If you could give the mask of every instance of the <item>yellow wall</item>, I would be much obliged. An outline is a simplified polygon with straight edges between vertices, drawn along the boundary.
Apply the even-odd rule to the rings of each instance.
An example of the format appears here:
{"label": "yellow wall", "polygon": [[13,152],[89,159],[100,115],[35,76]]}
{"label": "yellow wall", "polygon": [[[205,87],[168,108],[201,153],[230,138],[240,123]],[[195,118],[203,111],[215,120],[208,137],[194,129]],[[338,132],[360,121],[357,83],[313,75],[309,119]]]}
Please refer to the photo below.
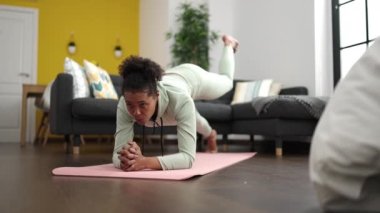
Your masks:
{"label": "yellow wall", "polygon": [[[124,57],[133,54],[138,54],[139,30],[139,0],[0,0],[0,4],[14,6],[37,8],[39,12],[38,74],[37,83],[46,84],[55,78],[58,73],[63,71],[63,65],[64,59],[67,55],[82,64],[83,59],[96,62],[110,73],[117,74],[117,68]],[[70,40],[70,35],[72,31],[74,34],[74,40],[77,46],[77,51],[74,55],[70,55],[67,51],[67,45]],[[113,52],[118,36],[124,53],[122,58],[118,59],[114,57]]]}
{"label": "yellow wall", "polygon": [[[17,6],[35,8],[39,10],[38,51],[38,64],[37,83],[42,84],[47,84],[57,76],[57,74],[63,71],[64,58],[67,56],[72,58],[80,64],[83,64],[83,59],[96,62],[111,74],[118,74],[117,69],[123,58],[131,54],[136,55],[139,49],[139,0],[0,0],[0,5]],[[70,40],[70,34],[74,32],[74,40],[77,46],[77,51],[74,55],[70,55],[67,51],[67,45]],[[120,43],[124,53],[122,57],[118,59],[114,57],[113,50],[117,42],[117,38],[120,38]],[[36,130],[43,114],[37,112]]]}

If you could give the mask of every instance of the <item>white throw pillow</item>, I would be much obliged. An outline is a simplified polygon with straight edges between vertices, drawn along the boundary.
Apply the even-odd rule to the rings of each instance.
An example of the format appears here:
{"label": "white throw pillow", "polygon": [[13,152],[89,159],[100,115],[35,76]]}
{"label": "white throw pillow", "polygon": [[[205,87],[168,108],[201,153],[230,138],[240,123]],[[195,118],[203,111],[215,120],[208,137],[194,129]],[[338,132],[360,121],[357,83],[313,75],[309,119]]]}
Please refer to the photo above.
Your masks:
{"label": "white throw pillow", "polygon": [[268,97],[269,96],[275,96],[279,95],[280,92],[282,88],[282,84],[277,82],[273,82],[271,85],[269,93]]}
{"label": "white throw pillow", "polygon": [[241,82],[237,82],[235,88],[233,99],[231,103],[232,104],[244,103],[249,102],[254,98],[257,97],[265,97],[269,96],[271,92],[271,88],[273,81],[272,79],[267,79],[263,80],[253,81]]}
{"label": "white throw pillow", "polygon": [[52,85],[54,82],[54,80],[50,82],[49,83],[46,87],[43,93],[42,98],[42,107],[45,112],[49,112],[50,108],[50,103],[51,89]]}
{"label": "white throw pillow", "polygon": [[86,78],[86,76],[83,69],[82,68],[78,63],[71,59],[67,57],[65,58],[64,67],[64,72],[67,73],[71,74],[73,77],[73,85],[74,83],[73,93],[74,99],[77,98],[89,97],[90,95],[90,91],[88,82]]}
{"label": "white throw pillow", "polygon": [[310,155],[310,172],[311,180],[320,186],[325,190],[320,198],[322,204],[327,204],[330,200],[339,196],[351,199],[358,199],[362,190],[364,183],[369,176],[380,173],[380,133],[379,129],[380,123],[380,40],[376,40],[375,42],[358,61],[354,65],[346,76],[337,86],[325,109],[314,133]]}
{"label": "white throw pillow", "polygon": [[114,87],[111,79],[107,71],[86,60],[84,60],[84,65],[86,73],[86,75],[92,89],[93,94],[95,98],[104,99],[118,99],[118,96]]}

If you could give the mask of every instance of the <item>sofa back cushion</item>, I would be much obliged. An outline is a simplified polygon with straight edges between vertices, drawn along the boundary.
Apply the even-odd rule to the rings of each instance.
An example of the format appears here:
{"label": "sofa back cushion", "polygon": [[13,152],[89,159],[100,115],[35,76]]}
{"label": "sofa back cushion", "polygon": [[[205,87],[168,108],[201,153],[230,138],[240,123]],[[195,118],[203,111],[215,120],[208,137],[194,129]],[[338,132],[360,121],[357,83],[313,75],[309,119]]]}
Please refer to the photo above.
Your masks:
{"label": "sofa back cushion", "polygon": [[86,77],[85,71],[84,70],[77,62],[70,58],[66,57],[64,63],[64,73],[72,74],[73,78],[73,97],[75,98],[79,98],[90,97],[90,87]]}
{"label": "sofa back cushion", "polygon": [[302,86],[297,86],[299,87],[292,87],[280,89],[282,90],[280,91],[279,95],[308,95],[308,89],[306,87]]}
{"label": "sofa back cushion", "polygon": [[276,88],[277,94],[271,91],[273,80],[271,79],[265,79],[263,80],[250,81],[242,82],[237,82],[235,88],[233,99],[231,103],[232,104],[244,103],[249,102],[254,98],[257,97],[266,97],[272,94],[273,95],[278,95],[279,89],[280,88]]}
{"label": "sofa back cushion", "polygon": [[119,98],[122,94],[122,88],[123,80],[121,76],[117,75],[110,75],[110,77],[116,92]]}

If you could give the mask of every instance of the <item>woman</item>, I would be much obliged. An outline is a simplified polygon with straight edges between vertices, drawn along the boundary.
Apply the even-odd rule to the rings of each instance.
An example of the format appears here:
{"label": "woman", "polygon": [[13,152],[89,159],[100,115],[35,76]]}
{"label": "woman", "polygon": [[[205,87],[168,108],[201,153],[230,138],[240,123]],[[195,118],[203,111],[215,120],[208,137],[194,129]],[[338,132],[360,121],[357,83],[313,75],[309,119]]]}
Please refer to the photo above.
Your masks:
{"label": "woman", "polygon": [[[113,162],[116,167],[126,171],[133,171],[147,169],[166,170],[191,168],[195,159],[196,147],[196,135],[197,131],[208,139],[208,152],[217,152],[217,146],[216,140],[217,132],[211,128],[206,119],[201,116],[197,111],[194,104],[195,99],[216,99],[232,89],[235,64],[234,59],[234,53],[238,46],[238,41],[232,37],[226,35],[221,38],[225,44],[219,67],[220,74],[208,72],[193,64],[183,64],[168,70],[164,73],[159,65],[149,59],[133,56],[126,59],[120,66],[119,71],[124,80],[122,92],[123,96],[119,101],[117,112],[117,125],[115,137],[115,145],[113,155]],[[146,157],[142,155],[140,147],[133,140],[133,128],[135,122],[143,126],[168,125],[176,125],[179,153],[158,157]]]}

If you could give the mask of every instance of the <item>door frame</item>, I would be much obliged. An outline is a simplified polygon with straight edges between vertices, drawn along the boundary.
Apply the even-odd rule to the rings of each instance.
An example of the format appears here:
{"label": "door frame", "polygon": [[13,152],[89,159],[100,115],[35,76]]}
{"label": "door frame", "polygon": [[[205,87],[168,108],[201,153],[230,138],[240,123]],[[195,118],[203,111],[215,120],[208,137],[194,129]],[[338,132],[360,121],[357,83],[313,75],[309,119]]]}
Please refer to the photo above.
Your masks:
{"label": "door frame", "polygon": [[[0,10],[5,11],[16,13],[20,14],[21,13],[27,14],[31,16],[31,20],[32,25],[30,30],[31,30],[30,34],[32,35],[31,42],[32,42],[31,47],[32,48],[31,53],[31,71],[28,83],[32,84],[36,84],[37,80],[38,56],[38,28],[39,10],[36,8],[23,7],[19,6],[1,5],[0,3]],[[27,111],[28,115],[27,120],[27,126],[26,137],[26,141],[33,141],[35,133],[35,108],[33,104],[28,104]],[[21,101],[21,99],[20,104],[19,111],[21,115]],[[20,132],[21,130],[21,116],[20,117]]]}

